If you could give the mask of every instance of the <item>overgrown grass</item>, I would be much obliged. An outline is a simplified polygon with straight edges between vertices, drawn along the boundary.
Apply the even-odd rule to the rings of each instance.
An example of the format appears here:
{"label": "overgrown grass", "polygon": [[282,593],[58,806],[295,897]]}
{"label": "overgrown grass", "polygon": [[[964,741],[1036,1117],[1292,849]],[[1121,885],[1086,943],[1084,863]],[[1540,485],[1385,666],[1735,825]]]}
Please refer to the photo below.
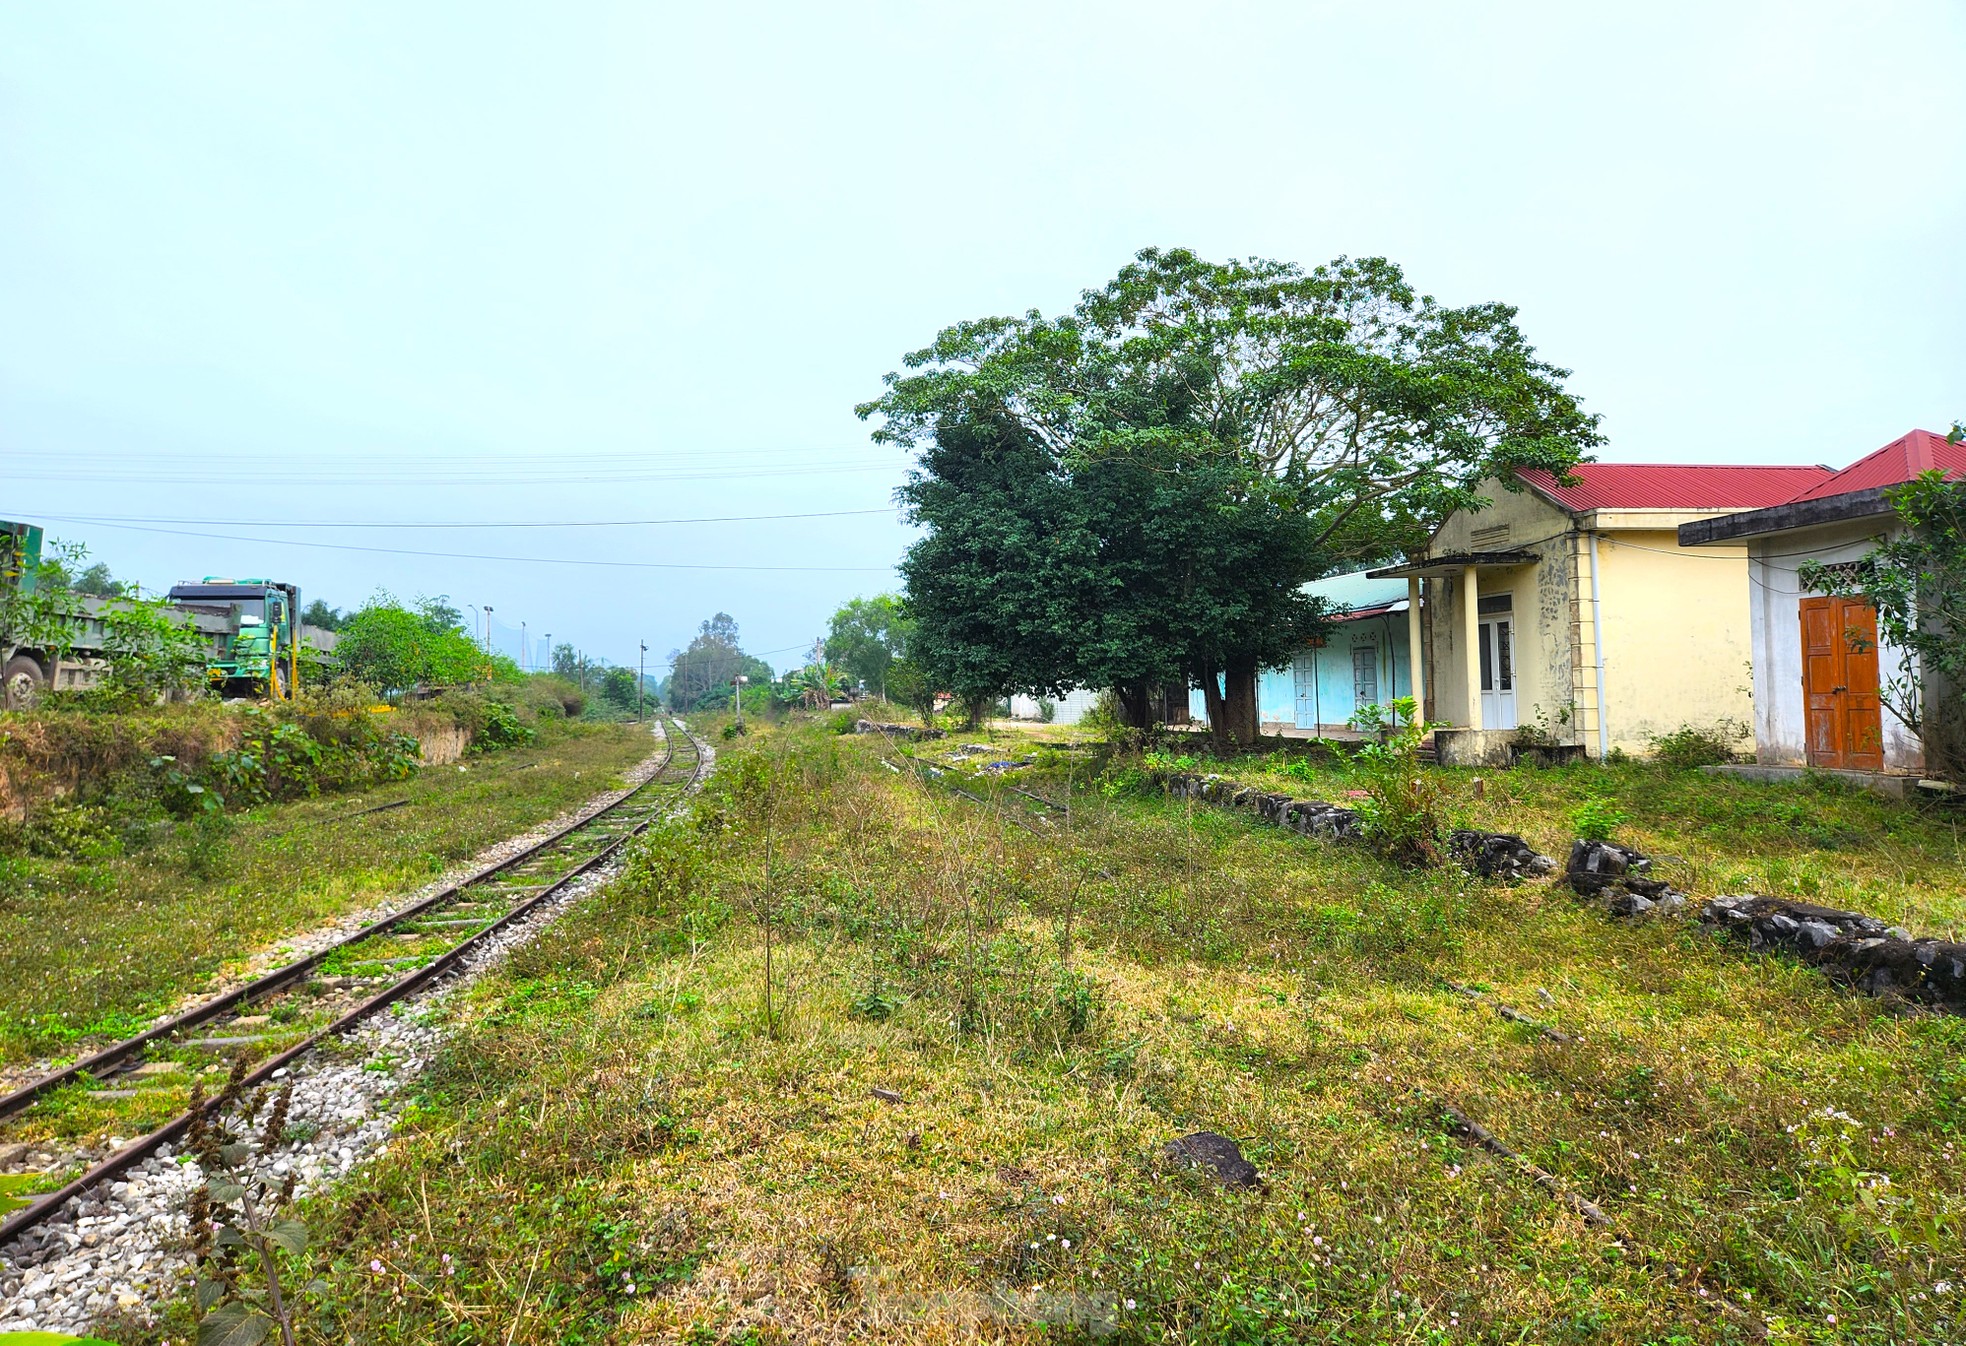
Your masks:
{"label": "overgrown grass", "polygon": [[[149,825],[139,844],[91,848],[85,836],[53,855],[0,857],[0,1064],[68,1050],[78,1039],[121,1037],[237,961],[275,940],[421,883],[443,869],[618,784],[618,773],[653,750],[647,733],[628,726],[546,723],[534,745],[449,766],[426,768],[413,778],[366,791]],[[401,799],[406,806],[353,819],[359,809]]]}
{"label": "overgrown grass", "polygon": [[[1596,800],[1623,816],[1615,838],[1653,855],[1670,881],[1701,896],[1750,891],[1859,910],[1923,933],[1966,938],[1966,808],[1890,801],[1827,776],[1785,784],[1770,784],[1647,763],[1630,763],[1537,770],[1437,770],[1455,824],[1517,833],[1562,861],[1576,832],[1576,810]],[[1261,787],[1341,802],[1358,780],[1344,764],[1271,756],[1240,759],[1214,768]]]}
{"label": "overgrown grass", "polygon": [[[1440,871],[1418,875],[1201,807],[1080,785],[1070,822],[1008,792],[977,805],[886,764],[894,745],[792,728],[726,750],[725,770],[689,819],[651,836],[630,876],[575,910],[470,992],[452,1045],[387,1156],[311,1208],[328,1288],[305,1303],[309,1342],[560,1342],[1040,1339],[1079,1332],[1017,1320],[1017,1312],[1110,1311],[1123,1340],[1426,1342],[1958,1341],[1966,1025],[1839,994],[1812,971],[1663,924],[1619,924],[1547,887],[1489,888]],[[1199,1128],[1235,1136],[1264,1176],[1261,1191],[1226,1190],[1161,1156],[1166,1141]],[[1446,1105],[1464,1110],[1616,1223],[1596,1230],[1523,1173],[1452,1136]],[[1653,776],[1603,777],[1636,816],[1640,842],[1665,814]],[[1449,984],[1478,988],[1560,1031],[1567,1043],[1499,1017]],[[1540,810],[1573,803],[1555,773],[1521,787]],[[1057,800],[1071,783],[1060,772],[1024,778]],[[1502,821],[1494,782],[1475,814]]]}

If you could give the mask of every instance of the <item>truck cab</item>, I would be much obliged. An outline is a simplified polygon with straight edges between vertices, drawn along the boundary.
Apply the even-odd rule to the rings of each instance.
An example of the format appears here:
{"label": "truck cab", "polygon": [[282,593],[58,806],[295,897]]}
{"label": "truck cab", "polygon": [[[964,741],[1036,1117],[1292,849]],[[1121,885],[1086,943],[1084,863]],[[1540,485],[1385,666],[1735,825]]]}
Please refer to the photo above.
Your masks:
{"label": "truck cab", "polygon": [[227,696],[265,696],[275,700],[291,699],[298,685],[298,651],[300,640],[300,596],[297,586],[268,580],[207,577],[199,582],[183,582],[170,589],[166,601],[188,614],[194,628],[213,642],[207,675],[214,688]]}

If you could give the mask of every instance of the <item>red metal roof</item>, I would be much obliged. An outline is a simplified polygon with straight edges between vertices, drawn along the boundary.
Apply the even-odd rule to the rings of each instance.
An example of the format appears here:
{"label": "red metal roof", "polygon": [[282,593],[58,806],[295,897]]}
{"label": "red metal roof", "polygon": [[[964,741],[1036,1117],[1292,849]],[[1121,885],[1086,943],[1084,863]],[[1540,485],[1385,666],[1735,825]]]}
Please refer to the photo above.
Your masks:
{"label": "red metal roof", "polygon": [[1560,485],[1548,471],[1525,469],[1517,474],[1526,484],[1573,512],[1611,509],[1747,510],[1786,503],[1835,475],[1825,466],[1585,463],[1570,469],[1576,485]]}
{"label": "red metal roof", "polygon": [[1922,430],[1914,430],[1804,490],[1782,503],[1804,501],[1905,482],[1928,470],[1941,469],[1950,477],[1966,476],[1966,443],[1948,443],[1944,436]]}

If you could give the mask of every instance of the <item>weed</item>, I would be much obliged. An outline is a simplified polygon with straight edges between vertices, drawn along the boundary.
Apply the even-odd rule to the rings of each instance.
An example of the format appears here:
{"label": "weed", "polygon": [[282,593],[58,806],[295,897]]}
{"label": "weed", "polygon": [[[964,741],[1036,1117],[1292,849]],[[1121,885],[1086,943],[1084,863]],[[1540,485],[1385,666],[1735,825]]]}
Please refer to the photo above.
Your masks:
{"label": "weed", "polygon": [[1710,727],[1698,727],[1688,724],[1666,734],[1649,736],[1653,758],[1664,765],[1681,769],[1689,769],[1730,762],[1736,758],[1736,745],[1751,734],[1748,725],[1735,723],[1723,723]]}
{"label": "weed", "polygon": [[1609,841],[1624,824],[1630,821],[1630,815],[1609,798],[1599,796],[1585,799],[1572,809],[1569,816],[1572,828],[1579,837],[1592,841]]}

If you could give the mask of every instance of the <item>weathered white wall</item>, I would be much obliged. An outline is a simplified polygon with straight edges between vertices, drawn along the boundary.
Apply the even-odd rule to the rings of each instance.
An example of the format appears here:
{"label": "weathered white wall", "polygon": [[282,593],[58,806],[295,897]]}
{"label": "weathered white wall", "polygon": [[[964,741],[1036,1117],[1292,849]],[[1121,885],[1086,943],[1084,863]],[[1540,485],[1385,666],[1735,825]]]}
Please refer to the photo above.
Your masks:
{"label": "weathered white wall", "polygon": [[[1800,632],[1800,600],[1804,595],[1797,570],[1809,558],[1829,564],[1857,560],[1887,534],[1878,520],[1872,519],[1776,534],[1749,541],[1749,603],[1752,635],[1754,720],[1757,761],[1765,765],[1807,765],[1805,704]],[[1908,772],[1922,770],[1923,752],[1917,736],[1886,707],[1882,713],[1884,763],[1887,770]],[[1901,676],[1906,666],[1905,652],[1880,641],[1880,682]]]}

